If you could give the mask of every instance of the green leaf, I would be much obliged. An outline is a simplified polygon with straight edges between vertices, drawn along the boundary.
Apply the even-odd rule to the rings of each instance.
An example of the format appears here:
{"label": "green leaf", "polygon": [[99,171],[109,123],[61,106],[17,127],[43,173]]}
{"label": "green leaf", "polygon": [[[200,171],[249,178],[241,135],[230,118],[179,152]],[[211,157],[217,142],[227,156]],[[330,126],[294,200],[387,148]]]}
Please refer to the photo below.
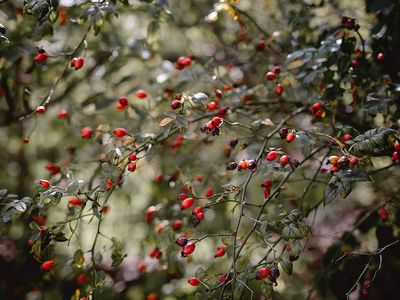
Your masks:
{"label": "green leaf", "polygon": [[73,256],[73,259],[72,264],[78,269],[82,268],[83,264],[85,259],[84,258],[83,251],[81,249],[77,249],[79,250],[76,250]]}
{"label": "green leaf", "polygon": [[338,187],[336,183],[336,179],[337,181],[339,177],[333,176],[330,181],[326,188],[325,187],[324,205],[327,205],[335,200],[339,192]]}
{"label": "green leaf", "polygon": [[120,242],[114,237],[112,239],[113,246],[113,250],[111,255],[112,261],[112,267],[116,267],[120,265],[125,257],[126,257],[126,254],[123,254],[122,251],[122,246]]}
{"label": "green leaf", "polygon": [[261,287],[261,291],[262,295],[268,299],[272,296],[273,291],[273,287],[272,282],[263,282]]}
{"label": "green leaf", "polygon": [[359,135],[353,139],[354,144],[350,147],[349,151],[354,155],[358,156],[369,155],[382,155],[391,150],[392,147],[395,140],[400,140],[400,134],[398,131],[388,128],[382,127],[366,131],[364,134]]}
{"label": "green leaf", "polygon": [[291,275],[292,274],[293,266],[292,262],[286,259],[282,259],[279,264],[280,264],[280,265],[285,272],[289,275]]}

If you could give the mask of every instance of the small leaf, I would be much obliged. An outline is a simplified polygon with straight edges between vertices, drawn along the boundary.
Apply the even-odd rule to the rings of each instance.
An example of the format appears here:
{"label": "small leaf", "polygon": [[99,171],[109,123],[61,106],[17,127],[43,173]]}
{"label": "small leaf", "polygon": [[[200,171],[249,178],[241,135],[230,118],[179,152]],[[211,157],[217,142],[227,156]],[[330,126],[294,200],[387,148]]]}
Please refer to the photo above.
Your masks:
{"label": "small leaf", "polygon": [[292,274],[293,266],[292,262],[286,259],[283,259],[280,261],[280,265],[285,272],[289,275],[291,275]]}
{"label": "small leaf", "polygon": [[161,126],[165,126],[172,122],[173,120],[174,122],[174,119],[170,117],[166,117],[162,119],[159,124]]}
{"label": "small leaf", "polygon": [[83,264],[85,259],[84,258],[83,251],[81,249],[77,249],[79,250],[76,250],[73,256],[73,265],[77,268],[79,269],[82,268]]}

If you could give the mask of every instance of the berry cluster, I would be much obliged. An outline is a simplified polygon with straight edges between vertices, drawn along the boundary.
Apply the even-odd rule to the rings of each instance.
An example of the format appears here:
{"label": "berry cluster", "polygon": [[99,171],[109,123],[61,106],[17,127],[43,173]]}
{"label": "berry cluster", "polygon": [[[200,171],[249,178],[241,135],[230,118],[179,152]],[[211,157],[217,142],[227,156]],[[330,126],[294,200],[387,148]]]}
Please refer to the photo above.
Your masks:
{"label": "berry cluster", "polygon": [[126,97],[122,96],[123,97],[120,97],[116,106],[116,109],[119,110],[124,110],[129,104],[128,99]]}
{"label": "berry cluster", "polygon": [[[265,76],[268,81],[275,81],[278,77],[281,71],[281,68],[278,66],[274,66],[272,70],[272,71],[267,72]],[[284,89],[282,84],[281,83],[277,83],[275,87],[275,91],[278,96],[279,96],[283,93]]]}
{"label": "berry cluster", "polygon": [[179,57],[176,63],[175,68],[180,71],[187,67],[189,67],[191,64],[192,60],[190,56],[183,56]]}
{"label": "berry cluster", "polygon": [[179,195],[179,199],[181,200],[181,209],[184,210],[190,208],[194,203],[195,199],[191,197],[187,197],[187,195],[183,193]]}
{"label": "berry cluster", "polygon": [[261,184],[261,187],[265,188],[264,189],[264,197],[267,198],[270,196],[271,192],[270,188],[272,181],[270,180],[266,180]]}
{"label": "berry cluster", "polygon": [[325,117],[325,110],[323,109],[323,105],[321,103],[317,102],[318,103],[314,103],[310,111],[313,116],[318,119],[321,118]]}
{"label": "berry cluster", "polygon": [[182,104],[181,99],[182,101],[182,95],[181,93],[177,93],[176,95],[175,93],[175,101],[174,99],[171,103],[171,107],[174,111],[175,110],[180,108]]}
{"label": "berry cluster", "polygon": [[279,269],[275,266],[271,266],[270,268],[264,267],[256,271],[256,278],[260,280],[262,280],[268,277],[271,282],[274,283],[275,283],[277,279],[280,275],[280,273]]}
{"label": "berry cluster", "polygon": [[396,161],[399,160],[400,156],[400,145],[397,141],[394,145],[394,152],[392,154],[392,159],[394,163]]}
{"label": "berry cluster", "polygon": [[[282,154],[279,160],[280,166],[282,168],[289,164],[292,168],[293,169],[297,168],[299,165],[300,164],[298,160],[296,159],[291,158],[289,155],[285,154]],[[281,153],[275,150],[274,150],[267,152],[266,157],[267,161],[272,161],[276,160]]]}
{"label": "berry cluster", "polygon": [[282,128],[279,130],[279,134],[281,138],[281,139],[285,139],[288,143],[290,143],[294,141],[296,137],[296,134],[294,130],[290,130],[289,128]]}
{"label": "berry cluster", "polygon": [[211,120],[205,124],[200,128],[201,132],[202,132],[206,134],[212,134],[213,136],[221,134],[220,133],[220,127],[223,122],[223,119],[217,116],[218,117],[215,117]]}
{"label": "berry cluster", "polygon": [[252,171],[256,169],[257,165],[256,161],[254,160],[246,160],[244,159],[239,162],[230,162],[227,167],[227,170],[233,170],[237,169],[238,171],[247,170],[247,169],[252,170]]}
{"label": "berry cluster", "polygon": [[194,227],[198,225],[202,220],[204,220],[205,215],[204,217],[203,207],[199,206],[197,207],[195,207],[192,212],[193,220],[192,218],[192,223]]}
{"label": "berry cluster", "polygon": [[130,154],[128,158],[129,160],[129,164],[128,162],[127,168],[129,172],[133,172],[135,171],[137,166],[136,167],[137,156],[134,154]]}
{"label": "berry cluster", "polygon": [[181,257],[186,257],[195,251],[195,243],[189,243],[189,242],[186,238],[182,237],[180,237],[174,242],[178,245],[182,247],[181,253]]}
{"label": "berry cluster", "polygon": [[356,167],[359,163],[359,161],[357,157],[353,156],[350,157],[344,156],[339,157],[334,155],[328,158],[328,162],[332,165],[330,171],[332,172],[336,172],[340,170],[345,170],[349,168],[350,167]]}

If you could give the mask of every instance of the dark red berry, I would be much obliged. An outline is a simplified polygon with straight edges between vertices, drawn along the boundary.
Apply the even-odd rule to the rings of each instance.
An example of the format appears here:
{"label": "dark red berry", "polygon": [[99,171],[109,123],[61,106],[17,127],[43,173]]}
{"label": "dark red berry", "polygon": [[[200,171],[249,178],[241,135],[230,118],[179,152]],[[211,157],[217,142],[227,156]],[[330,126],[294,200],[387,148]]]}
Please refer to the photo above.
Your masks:
{"label": "dark red berry", "polygon": [[386,222],[388,219],[389,215],[387,210],[383,207],[382,207],[379,212],[379,216],[381,221],[384,222]]}

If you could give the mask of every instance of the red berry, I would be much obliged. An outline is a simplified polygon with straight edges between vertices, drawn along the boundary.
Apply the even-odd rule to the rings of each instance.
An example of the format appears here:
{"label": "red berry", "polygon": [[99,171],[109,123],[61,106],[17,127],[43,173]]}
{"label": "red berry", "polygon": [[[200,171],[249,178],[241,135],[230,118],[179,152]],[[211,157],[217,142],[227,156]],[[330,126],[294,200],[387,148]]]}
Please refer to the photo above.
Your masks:
{"label": "red berry", "polygon": [[150,257],[159,259],[162,255],[162,253],[158,248],[154,248],[150,253],[149,255]]}
{"label": "red berry", "polygon": [[264,188],[263,195],[264,193],[264,198],[268,198],[270,196],[271,192],[272,191],[268,188],[266,188],[265,190]]}
{"label": "red berry", "polygon": [[317,111],[321,110],[322,106],[321,103],[317,102],[318,103],[314,103],[312,109],[313,107],[313,110]]}
{"label": "red berry", "polygon": [[221,283],[225,282],[227,278],[227,274],[225,273],[223,274],[221,274],[219,278],[219,280]]}
{"label": "red berry", "polygon": [[197,219],[201,221],[204,220],[204,216],[205,217],[203,212],[201,212],[196,215]]}
{"label": "red berry", "polygon": [[151,222],[155,215],[157,211],[157,208],[155,206],[151,206],[149,207],[148,207],[146,211],[145,220],[148,224],[151,223]]}
{"label": "red berry", "polygon": [[101,210],[103,212],[101,213],[107,214],[109,210],[109,206],[105,205],[106,206],[103,206]]}
{"label": "red berry", "polygon": [[191,65],[191,59],[190,57],[182,56],[180,57],[179,57],[177,61],[177,65],[179,65],[182,69]]}
{"label": "red berry", "polygon": [[25,144],[29,144],[29,138],[27,137],[26,136],[23,140],[24,145]]}
{"label": "red berry", "polygon": [[400,143],[396,142],[394,145],[394,149],[396,152],[400,152]]}
{"label": "red berry", "polygon": [[346,134],[342,137],[343,141],[347,142],[345,141],[349,141],[352,140],[352,136],[350,134]]}
{"label": "red berry", "polygon": [[123,137],[127,135],[127,131],[123,128],[118,128],[114,129],[114,135],[117,137]]}
{"label": "red berry", "polygon": [[212,122],[212,124],[216,125],[214,126],[218,126],[220,125],[222,121],[220,117],[214,117],[211,122]]}
{"label": "red berry", "polygon": [[198,286],[200,284],[200,280],[195,277],[193,277],[189,279],[188,282],[190,285],[194,286]]}
{"label": "red berry", "polygon": [[281,155],[280,162],[280,166],[283,167],[289,163],[290,159],[288,155],[283,155],[282,157]]}
{"label": "red berry", "polygon": [[41,179],[39,182],[39,183],[43,188],[48,189],[51,185],[51,183],[47,180]]}
{"label": "red berry", "polygon": [[183,209],[187,209],[191,207],[194,203],[194,198],[187,198],[183,200],[181,204],[182,208]]}
{"label": "red berry", "polygon": [[181,104],[181,101],[177,100],[173,100],[175,101],[172,101],[171,106],[171,108],[175,110],[180,108]]}
{"label": "red berry", "polygon": [[175,242],[175,244],[176,244],[182,247],[186,245],[188,242],[188,240],[187,239],[183,237],[179,237]]}
{"label": "red berry", "polygon": [[378,58],[376,59],[381,61],[385,59],[385,55],[382,53],[378,53],[377,57]]}
{"label": "red berry", "polygon": [[183,221],[181,220],[176,220],[172,222],[171,226],[173,229],[174,230],[178,230],[182,227],[183,223]]}
{"label": "red berry", "polygon": [[388,211],[383,207],[382,207],[379,212],[379,216],[381,221],[384,222],[386,222],[388,219]]}
{"label": "red berry", "polygon": [[216,89],[215,92],[216,97],[220,98],[221,100],[222,96],[222,91],[220,89]]}
{"label": "red berry", "polygon": [[128,99],[125,97],[120,97],[118,101],[118,102],[121,106],[126,107],[129,103],[128,104]]}
{"label": "red berry", "polygon": [[267,153],[266,158],[268,161],[272,161],[276,159],[278,156],[278,152],[276,151],[271,151]]}
{"label": "red berry", "polygon": [[130,161],[136,161],[137,160],[137,156],[134,154],[130,154],[128,158]]}
{"label": "red berry", "polygon": [[193,210],[192,214],[195,215],[196,215],[203,212],[203,207],[198,206],[200,207],[195,207]]}
{"label": "red berry", "polygon": [[46,261],[41,264],[41,267],[42,271],[48,271],[52,269],[55,265],[55,262],[51,260],[50,261]]}
{"label": "red berry", "polygon": [[219,116],[220,118],[224,118],[227,113],[229,108],[227,107],[222,107],[224,108],[220,108],[218,111]]}
{"label": "red berry", "polygon": [[83,57],[79,57],[77,58],[73,58],[70,63],[70,66],[76,70],[77,70],[83,67],[84,63],[84,59]]}
{"label": "red berry", "polygon": [[46,110],[45,106],[39,106],[36,108],[36,112],[40,114],[45,112]]}
{"label": "red berry", "polygon": [[262,268],[256,272],[256,277],[261,280],[267,277],[270,273],[270,272],[269,268],[264,267]]}
{"label": "red berry", "polygon": [[156,184],[157,183],[161,183],[163,180],[163,175],[161,174],[159,175],[157,175],[155,179]]}
{"label": "red berry", "polygon": [[294,132],[290,132],[286,137],[286,141],[289,143],[293,142],[296,137],[296,134]]}
{"label": "red berry", "polygon": [[206,123],[206,127],[211,130],[216,127],[215,126],[211,121],[210,121]]}
{"label": "red berry", "polygon": [[210,188],[207,188],[205,195],[205,196],[209,198],[210,197],[212,197],[214,193],[213,189],[209,187]]}
{"label": "red berry", "polygon": [[184,193],[182,193],[179,195],[179,199],[181,200],[185,200],[187,197],[188,196]]}
{"label": "red berry", "polygon": [[93,132],[91,128],[89,127],[85,127],[81,129],[81,137],[84,138],[90,138],[92,136],[92,132]]}
{"label": "red berry", "polygon": [[82,298],[79,299],[81,300],[90,300],[86,297],[82,297]]}
{"label": "red berry", "polygon": [[68,203],[70,204],[68,205],[75,206],[82,206],[82,202],[80,198],[76,197],[72,198],[71,198]]}
{"label": "red berry", "polygon": [[349,165],[353,167],[358,165],[359,161],[357,157],[354,156],[350,158],[349,161]]}
{"label": "red berry", "polygon": [[262,187],[266,187],[267,188],[271,186],[272,181],[270,180],[266,180],[262,183]]}
{"label": "red berry", "polygon": [[281,68],[278,66],[274,66],[272,70],[275,74],[279,74],[281,72]]}
{"label": "red berry", "polygon": [[88,278],[87,277],[85,274],[81,274],[77,277],[76,281],[78,285],[82,285],[86,283]]}
{"label": "red berry", "polygon": [[336,172],[340,170],[338,169],[340,169],[338,165],[332,165],[331,169],[329,170],[332,172]]}
{"label": "red berry", "polygon": [[68,110],[64,108],[65,109],[62,109],[58,112],[57,117],[60,119],[65,119],[68,115]]}
{"label": "red berry", "polygon": [[264,39],[260,39],[262,40],[259,40],[256,46],[256,50],[258,51],[262,51],[264,50],[266,45],[266,41]]}
{"label": "red berry", "polygon": [[188,256],[189,255],[194,252],[195,248],[195,244],[193,243],[187,243],[187,244],[183,246],[183,248],[181,252],[181,256],[184,257]]}
{"label": "red berry", "polygon": [[275,90],[277,94],[277,95],[281,95],[283,93],[284,89],[282,85],[283,84],[277,84],[275,88]]}
{"label": "red berry", "polygon": [[273,72],[267,72],[266,76],[267,80],[272,81],[276,79],[277,77],[277,75]]}
{"label": "red berry", "polygon": [[52,174],[50,175],[55,175],[59,173],[60,172],[60,168],[55,165],[51,163],[49,163],[46,165],[46,169]]}
{"label": "red berry", "polygon": [[142,261],[143,262],[140,262],[137,267],[137,268],[140,272],[144,272],[145,271],[147,266],[146,267],[146,263]]}
{"label": "red berry", "polygon": [[136,170],[136,163],[134,162],[130,162],[127,167],[128,171],[133,172]]}
{"label": "red berry", "polygon": [[214,110],[218,108],[218,104],[214,101],[211,101],[211,102],[207,104],[207,109],[210,110]]}
{"label": "red berry", "polygon": [[48,54],[44,52],[42,53],[40,53],[36,55],[34,59],[36,63],[37,62],[40,63],[46,61],[48,57]]}
{"label": "red berry", "polygon": [[395,151],[396,152],[393,152],[392,156],[392,160],[395,161],[399,159],[400,157],[399,152]]}
{"label": "red berry", "polygon": [[215,258],[224,256],[224,255],[226,251],[225,252],[225,247],[218,247],[218,248],[214,256]]}
{"label": "red berry", "polygon": [[247,160],[243,160],[239,162],[237,168],[239,171],[248,169],[248,165],[249,165]]}
{"label": "red berry", "polygon": [[121,111],[124,110],[125,110],[126,106],[122,105],[119,103],[116,104],[116,109]]}
{"label": "red berry", "polygon": [[143,99],[147,97],[149,95],[143,90],[137,90],[135,94],[137,98]]}

